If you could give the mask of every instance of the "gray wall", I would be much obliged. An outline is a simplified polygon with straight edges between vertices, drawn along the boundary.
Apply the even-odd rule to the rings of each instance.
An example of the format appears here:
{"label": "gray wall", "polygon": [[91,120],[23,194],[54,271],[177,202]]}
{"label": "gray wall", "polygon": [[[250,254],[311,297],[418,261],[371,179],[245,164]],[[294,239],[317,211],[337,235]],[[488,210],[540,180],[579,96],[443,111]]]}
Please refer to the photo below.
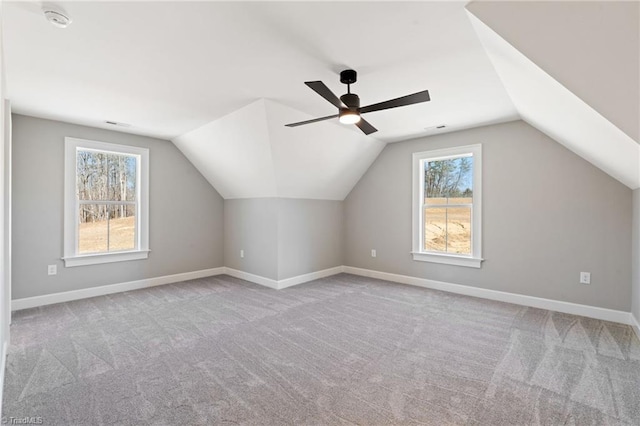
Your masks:
{"label": "gray wall", "polygon": [[633,215],[632,238],[632,313],[639,324],[640,324],[640,189],[633,190]]}
{"label": "gray wall", "polygon": [[[632,191],[625,186],[522,121],[490,126],[387,145],[385,149],[345,200],[345,265],[533,296],[627,311],[631,309],[631,258],[628,251],[631,246],[632,206]],[[477,143],[483,143],[483,256],[486,260],[480,269],[469,268],[413,261],[411,257],[411,228],[412,152]],[[579,271],[592,272],[592,285],[579,285]],[[377,249],[377,258],[369,257],[372,248]]]}
{"label": "gray wall", "polygon": [[[240,199],[224,200],[224,260],[225,266],[249,273],[276,280],[278,279],[278,263],[277,259],[278,247],[277,243],[278,239],[277,219],[278,209],[278,200],[274,198],[256,198],[252,199]],[[240,258],[240,250],[244,250],[244,258]]]}
{"label": "gray wall", "polygon": [[343,233],[343,201],[294,199],[279,199],[278,238],[279,246],[278,250],[279,280],[343,265],[342,237]]}
{"label": "gray wall", "polygon": [[[219,195],[171,142],[162,140],[18,115],[13,115],[13,270],[12,297],[16,299],[199,270],[223,266],[223,200]],[[61,260],[63,253],[63,214],[64,140],[66,136],[150,148],[150,257],[145,260],[66,268]],[[58,264],[58,275],[47,276],[47,264]]]}
{"label": "gray wall", "polygon": [[[342,254],[343,214],[341,201],[271,198],[253,198],[225,200],[225,212],[224,216],[225,228],[225,266],[275,280],[280,280],[329,268],[342,265]],[[240,258],[240,250],[244,250],[245,258]]]}

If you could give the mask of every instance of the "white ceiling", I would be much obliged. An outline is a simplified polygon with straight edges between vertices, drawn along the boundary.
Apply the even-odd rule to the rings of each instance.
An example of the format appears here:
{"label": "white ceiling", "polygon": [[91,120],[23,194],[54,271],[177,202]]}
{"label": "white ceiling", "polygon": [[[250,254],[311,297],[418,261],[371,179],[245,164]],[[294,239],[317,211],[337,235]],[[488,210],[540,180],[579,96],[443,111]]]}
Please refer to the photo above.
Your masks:
{"label": "white ceiling", "polygon": [[471,19],[483,44],[523,120],[527,122],[632,189],[640,188],[640,145],[582,100],[541,69],[476,17],[471,15]]}
{"label": "white ceiling", "polygon": [[447,131],[518,118],[517,113],[476,36],[464,11],[465,2],[285,2],[281,3],[205,2],[66,2],[58,4],[74,19],[67,29],[56,28],[45,21],[39,2],[6,2],[3,9],[5,54],[8,89],[14,112],[105,128],[105,119],[132,124],[123,131],[170,139],[189,132],[264,97],[316,117],[335,113],[334,108],[302,83],[311,80],[322,80],[339,95],[346,91],[338,79],[338,72],[348,67],[358,70],[360,79],[351,89],[360,95],[363,105],[429,89],[432,102],[394,110],[372,113],[366,117],[379,131],[371,136],[387,143],[428,133],[427,128],[446,123]]}
{"label": "white ceiling", "polygon": [[530,60],[637,142],[640,142],[640,1],[477,1],[466,6],[469,11]]}
{"label": "white ceiling", "polygon": [[[172,140],[225,198],[272,197],[343,199],[388,142],[522,118],[629,186],[638,187],[638,145],[632,141],[638,99],[622,89],[634,89],[633,75],[639,54],[629,53],[627,44],[615,54],[606,51],[613,41],[620,45],[638,18],[627,20],[616,14],[597,13],[607,2],[578,13],[573,6],[558,6],[561,18],[554,19],[554,1],[540,8],[527,1],[516,15],[519,2],[508,3],[506,10],[497,2],[475,2],[469,9],[491,23],[490,29],[464,10],[467,2],[72,2],[58,3],[74,20],[67,29],[56,28],[45,21],[39,2],[4,2],[3,13],[4,49],[8,92],[14,112]],[[347,90],[337,79],[341,69],[356,68],[360,80],[351,87],[365,105],[429,89],[432,102],[368,114],[366,118],[380,131],[366,137],[353,126],[341,126],[335,120],[287,129],[283,124],[336,113],[335,108],[304,85],[303,81],[323,80],[338,96]],[[610,65],[590,66],[591,59],[574,61],[564,53],[569,50],[580,58],[599,53]],[[550,36],[539,41],[535,34],[548,25]],[[110,127],[105,120],[129,123],[127,128]],[[527,9],[537,17],[532,25]],[[579,44],[588,38],[590,47]],[[445,123],[445,130],[433,129]]]}
{"label": "white ceiling", "polygon": [[385,144],[339,124],[320,123],[316,126],[302,126],[293,130],[282,125],[287,120],[301,121],[311,118],[296,110],[269,100],[259,100],[243,108],[173,140],[175,144],[225,199],[240,198],[271,197],[343,200],[382,150]]}

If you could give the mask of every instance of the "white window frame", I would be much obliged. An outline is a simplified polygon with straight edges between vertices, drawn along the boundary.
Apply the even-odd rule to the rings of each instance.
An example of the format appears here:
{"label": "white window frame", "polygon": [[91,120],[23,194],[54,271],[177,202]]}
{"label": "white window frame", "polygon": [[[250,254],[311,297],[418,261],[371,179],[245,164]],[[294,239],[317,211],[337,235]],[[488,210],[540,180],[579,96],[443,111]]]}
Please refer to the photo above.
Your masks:
{"label": "white window frame", "polygon": [[[414,153],[412,159],[413,163],[412,210],[412,254],[413,260],[469,267],[480,268],[483,260],[481,255],[482,245],[482,209],[481,205],[482,199],[482,147],[480,143],[474,145],[462,146]],[[466,155],[473,155],[473,188],[471,250],[471,255],[466,255],[424,251],[424,163],[428,161],[441,160],[460,157]]]}
{"label": "white window frame", "polygon": [[[65,267],[72,267],[144,259],[148,258],[149,246],[149,150],[144,148],[66,137],[65,142],[65,181],[64,204],[64,257]],[[136,209],[137,249],[128,251],[121,251],[106,253],[78,254],[78,210],[79,204],[77,191],[76,170],[77,153],[78,149],[95,150],[110,153],[132,155],[137,157],[136,178]]]}

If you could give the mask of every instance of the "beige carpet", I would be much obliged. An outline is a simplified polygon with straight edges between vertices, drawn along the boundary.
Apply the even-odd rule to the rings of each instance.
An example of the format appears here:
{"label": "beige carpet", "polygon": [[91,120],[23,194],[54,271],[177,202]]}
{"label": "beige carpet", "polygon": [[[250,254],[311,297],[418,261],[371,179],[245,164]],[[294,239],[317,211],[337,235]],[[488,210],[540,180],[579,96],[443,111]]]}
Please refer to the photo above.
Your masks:
{"label": "beige carpet", "polygon": [[14,316],[4,390],[4,418],[40,417],[44,425],[189,425],[234,424],[267,425],[382,424],[583,425],[640,424],[640,343],[628,326],[342,274],[276,292],[226,275],[17,312]]}

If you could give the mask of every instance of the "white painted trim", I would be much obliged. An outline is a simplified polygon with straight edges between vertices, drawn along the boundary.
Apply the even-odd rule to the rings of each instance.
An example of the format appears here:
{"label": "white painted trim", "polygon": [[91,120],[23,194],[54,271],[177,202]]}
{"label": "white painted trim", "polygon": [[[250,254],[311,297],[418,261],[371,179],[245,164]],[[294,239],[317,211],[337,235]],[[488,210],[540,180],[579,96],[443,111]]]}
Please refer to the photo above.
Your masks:
{"label": "white painted trim", "polygon": [[205,277],[224,274],[225,267],[215,268],[158,277],[102,286],[70,291],[12,300],[12,310],[18,310],[53,304],[110,294],[140,289]]}
{"label": "white painted trim", "polygon": [[413,260],[420,261],[452,265],[457,266],[480,268],[481,264],[484,259],[470,257],[436,253],[416,252],[412,252]]}
{"label": "white painted trim", "polygon": [[257,275],[242,271],[227,267],[225,267],[225,273],[230,276],[248,281],[274,289],[278,289],[278,281],[272,279]]}
{"label": "white painted trim", "polygon": [[[12,310],[18,310],[116,293],[168,284],[193,279],[225,274],[274,289],[282,289],[340,273],[345,273],[384,280],[475,297],[571,314],[631,325],[640,339],[640,324],[632,313],[621,311],[542,298],[438,281],[347,266],[339,266],[280,280],[275,280],[227,267],[222,267],[165,276],[97,287],[14,300],[12,302]],[[2,354],[6,354],[6,343]],[[3,368],[0,374],[5,374]]]}
{"label": "white painted trim", "polygon": [[339,266],[330,268],[323,270],[301,275],[281,280],[278,281],[278,288],[282,289],[304,283],[318,279],[338,274],[343,272],[344,268],[343,266]]}
{"label": "white painted trim", "polygon": [[65,267],[73,267],[109,263],[126,261],[147,259],[149,254],[150,250],[137,250],[135,251],[131,251],[115,252],[80,255],[67,258],[65,257],[61,259],[65,262]]}
{"label": "white painted trim", "polygon": [[[111,143],[87,140],[70,137],[65,137],[64,185],[64,257],[65,267],[72,267],[132,260],[139,260],[148,258],[149,246],[149,168],[150,158],[149,149],[145,148]],[[78,255],[78,208],[79,202],[77,194],[76,175],[77,152],[78,148],[118,154],[125,154],[137,157],[136,178],[136,231],[136,250],[125,252],[115,252],[85,255]]]}
{"label": "white painted trim", "polygon": [[[412,153],[412,253],[414,261],[430,262],[477,268],[481,268],[482,258],[482,144],[476,144],[465,146],[461,146],[421,152]],[[423,161],[440,160],[451,158],[468,157],[473,157],[473,201],[471,211],[472,218],[471,230],[472,228],[471,256],[464,256],[446,253],[433,253],[424,251],[424,221],[423,217],[424,207],[424,172]]]}
{"label": "white painted trim", "polygon": [[0,413],[2,412],[3,392],[5,376],[6,362],[8,347],[8,342],[4,341],[2,345],[1,352],[0,369]]}
{"label": "white painted trim", "polygon": [[620,323],[632,326],[633,317],[631,313],[627,312],[561,301],[480,288],[438,281],[415,277],[345,266],[344,272],[357,275],[390,281],[459,294],[531,307],[571,314]]}
{"label": "white painted trim", "polygon": [[226,267],[222,267],[190,272],[152,278],[102,286],[44,295],[12,300],[12,310],[19,310],[99,296],[168,284],[193,279],[225,274],[241,279],[275,289],[281,289],[343,272],[343,266],[331,268],[278,281],[257,275]]}
{"label": "white painted trim", "polygon": [[5,341],[10,343],[11,305],[12,261],[12,159],[12,129],[11,104],[10,100],[4,99],[4,125],[5,129],[4,138],[4,217],[4,257],[2,265],[5,271],[4,278],[4,303],[2,307],[5,311],[0,322],[4,322]]}
{"label": "white painted trim", "polygon": [[640,340],[640,322],[633,314],[629,314],[631,315],[631,325],[635,332],[639,340]]}
{"label": "white painted trim", "polygon": [[338,266],[336,267],[330,268],[281,280],[276,280],[253,274],[227,267],[225,268],[226,274],[231,276],[265,286],[277,290],[286,288],[304,283],[336,274],[342,273],[344,268],[343,266]]}

